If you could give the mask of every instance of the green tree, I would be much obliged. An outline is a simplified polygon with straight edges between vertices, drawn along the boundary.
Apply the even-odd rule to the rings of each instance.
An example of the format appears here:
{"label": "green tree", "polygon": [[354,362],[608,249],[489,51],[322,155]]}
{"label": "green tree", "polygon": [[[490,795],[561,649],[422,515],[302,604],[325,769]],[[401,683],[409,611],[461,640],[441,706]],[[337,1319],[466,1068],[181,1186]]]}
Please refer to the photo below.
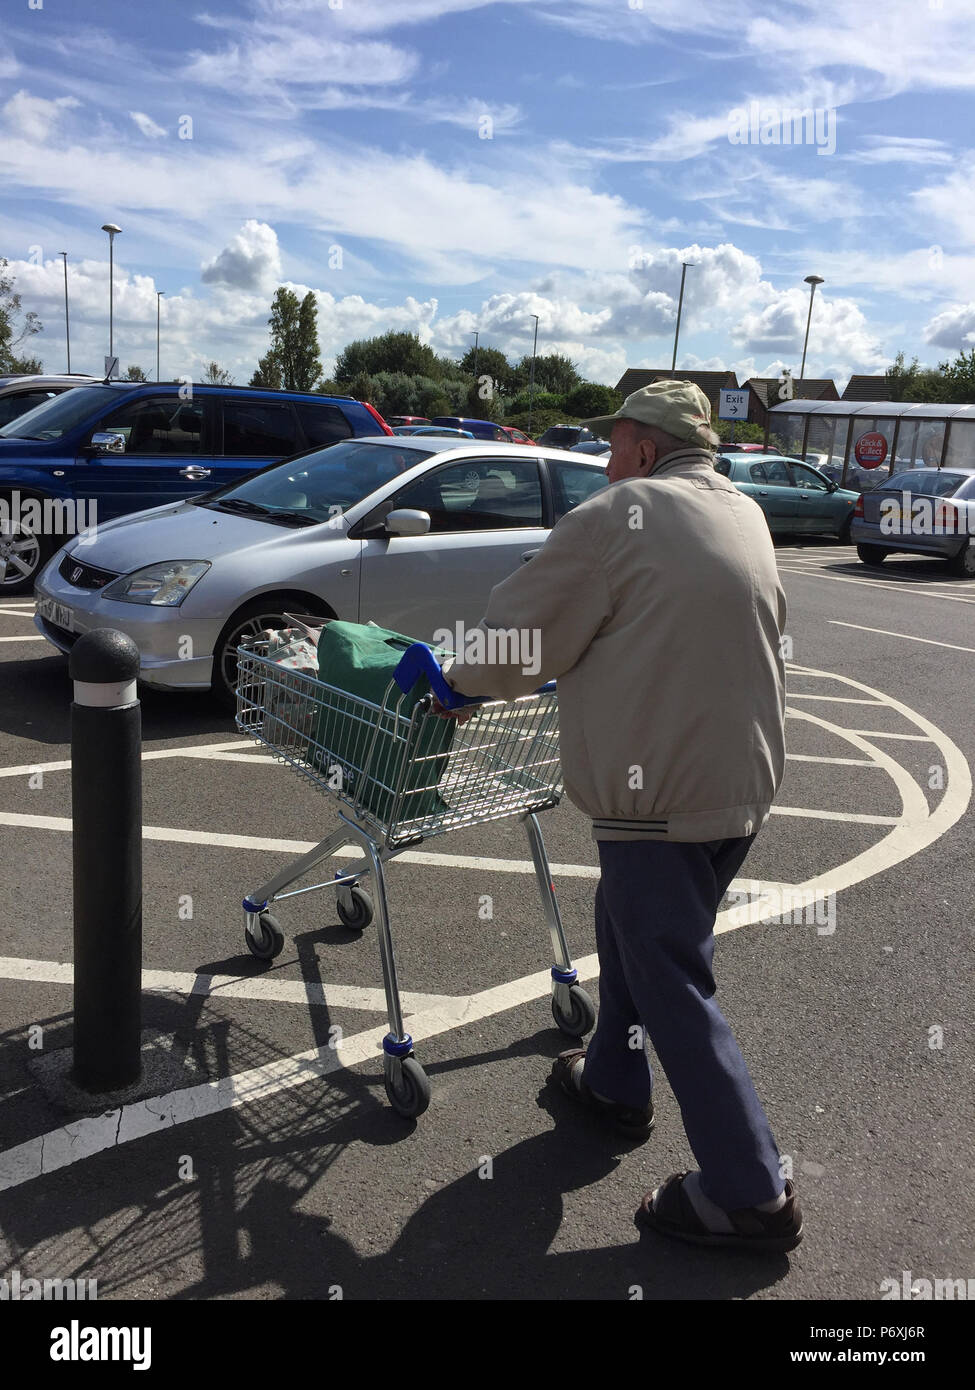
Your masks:
{"label": "green tree", "polygon": [[476,353],[472,345],[460,360],[459,367],[460,373],[466,376],[474,376],[475,366],[478,381],[485,376],[490,376],[493,382],[501,386],[506,391],[510,391],[515,383],[515,372],[504,353],[497,349],[480,346]]}
{"label": "green tree", "polygon": [[942,370],[922,367],[915,356],[909,366],[905,361],[905,354],[901,351],[896,356],[890,368],[884,374],[892,389],[892,399],[896,401],[937,403],[948,400],[946,379]]}
{"label": "green tree", "polygon": [[975,347],[967,353],[963,351],[950,363],[946,362],[939,364],[939,370],[945,382],[946,390],[945,400],[952,403],[975,403]]}
{"label": "green tree", "polygon": [[322,373],[317,332],[317,306],[313,292],[309,291],[300,302],[295,293],[284,286],[279,286],[273,301],[269,323],[271,338],[271,351],[280,371],[281,386],[287,390],[308,392],[313,390]]}
{"label": "green tree", "polygon": [[41,364],[36,358],[19,357],[15,350],[27,339],[39,332],[43,326],[35,312],[23,313],[21,295],[14,290],[14,277],[9,271],[9,262],[4,258],[0,258],[0,371],[7,373],[42,371]]}
{"label": "green tree", "polygon": [[123,380],[141,382],[146,382],[150,379],[142,367],[135,364],[130,364],[126,370]]}
{"label": "green tree", "polygon": [[614,413],[622,404],[623,399],[620,393],[608,386],[589,382],[584,382],[566,394],[565,401],[566,410],[573,415],[582,418],[587,418]]}
{"label": "green tree", "polygon": [[334,373],[335,380],[343,383],[350,382],[359,374],[374,376],[381,372],[396,372],[414,376],[424,375],[438,380],[444,373],[444,364],[431,347],[421,343],[418,335],[402,332],[389,332],[375,337],[352,341],[339,353]]}
{"label": "green tree", "polygon": [[250,387],[258,387],[268,389],[282,389],[282,375],[281,368],[276,352],[272,349],[259,360],[258,366],[253,374],[249,383]]}
{"label": "green tree", "polygon": [[[550,354],[537,357],[535,363],[534,382],[536,393],[541,389],[563,395],[581,384],[582,380],[574,364],[565,356],[558,354]],[[530,377],[531,355],[524,356],[518,365],[518,370],[523,372],[526,385]]]}
{"label": "green tree", "polygon": [[233,384],[233,379],[229,372],[221,368],[216,361],[211,361],[204,372],[201,377],[201,381],[208,384],[221,385],[228,385]]}

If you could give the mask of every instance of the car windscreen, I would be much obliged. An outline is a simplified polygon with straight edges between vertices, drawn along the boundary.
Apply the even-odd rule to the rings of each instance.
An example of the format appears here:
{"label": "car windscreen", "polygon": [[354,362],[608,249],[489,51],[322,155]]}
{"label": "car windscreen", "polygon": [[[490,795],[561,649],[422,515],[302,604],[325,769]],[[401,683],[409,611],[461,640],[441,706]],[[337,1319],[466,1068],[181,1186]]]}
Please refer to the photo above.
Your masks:
{"label": "car windscreen", "polygon": [[392,447],[367,441],[350,440],[338,443],[265,470],[241,482],[208,494],[198,500],[198,505],[271,517],[276,513],[286,513],[290,519],[310,524],[328,521],[362,500],[379,487],[430,456],[433,451],[415,447]]}
{"label": "car windscreen", "polygon": [[0,437],[11,437],[53,441],[83,422],[98,410],[99,406],[119,399],[119,393],[110,386],[93,385],[72,388],[53,399],[36,406],[0,428]]}

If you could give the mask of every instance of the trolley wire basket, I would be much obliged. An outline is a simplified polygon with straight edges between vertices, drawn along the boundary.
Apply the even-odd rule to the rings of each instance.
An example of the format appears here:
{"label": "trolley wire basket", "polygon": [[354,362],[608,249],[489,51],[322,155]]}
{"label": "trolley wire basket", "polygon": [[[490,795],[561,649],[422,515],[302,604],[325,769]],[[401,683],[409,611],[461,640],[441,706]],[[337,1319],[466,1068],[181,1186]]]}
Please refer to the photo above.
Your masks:
{"label": "trolley wire basket", "polygon": [[[448,711],[472,703],[449,687],[430,648],[419,642],[408,648],[379,704],[268,659],[266,642],[258,640],[238,649],[236,725],[338,804],[340,828],[243,900],[248,948],[258,957],[272,960],[284,946],[284,933],[269,908],[276,900],[326,887],[336,889],[338,916],[347,927],[360,931],[377,918],[390,1030],[383,1042],[386,1091],[394,1108],[404,1115],[420,1115],[430,1101],[429,1083],[414,1055],[412,1038],[404,1031],[387,908],[384,864],[407,846],[449,831],[516,816],[525,824],[554,954],[552,1008],[556,1023],[571,1036],[580,1037],[592,1028],[596,1011],[572,968],[536,812],[557,805],[562,789],[555,683],[512,701],[476,701],[462,721],[436,713],[433,694]],[[283,891],[351,841],[363,849],[364,857],[322,884]],[[404,699],[423,675],[432,691],[410,706]],[[359,883],[371,873],[377,901]]]}

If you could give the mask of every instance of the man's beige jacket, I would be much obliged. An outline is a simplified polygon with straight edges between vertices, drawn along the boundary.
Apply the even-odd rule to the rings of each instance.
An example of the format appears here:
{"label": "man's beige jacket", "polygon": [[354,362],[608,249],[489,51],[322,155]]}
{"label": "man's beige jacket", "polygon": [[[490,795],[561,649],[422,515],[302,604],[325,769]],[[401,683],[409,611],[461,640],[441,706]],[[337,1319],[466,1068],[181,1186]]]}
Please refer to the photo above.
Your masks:
{"label": "man's beige jacket", "polygon": [[445,664],[448,681],[459,692],[513,699],[557,678],[561,749],[566,794],[593,822],[594,839],[704,841],[751,835],[762,827],[783,775],[785,682],[781,643],[787,609],[767,524],[759,506],[714,470],[710,452],[692,447],[667,456],[649,477],[613,483],[560,519],[537,556],[493,589],[481,627],[534,631],[542,668],[527,676],[522,665]]}

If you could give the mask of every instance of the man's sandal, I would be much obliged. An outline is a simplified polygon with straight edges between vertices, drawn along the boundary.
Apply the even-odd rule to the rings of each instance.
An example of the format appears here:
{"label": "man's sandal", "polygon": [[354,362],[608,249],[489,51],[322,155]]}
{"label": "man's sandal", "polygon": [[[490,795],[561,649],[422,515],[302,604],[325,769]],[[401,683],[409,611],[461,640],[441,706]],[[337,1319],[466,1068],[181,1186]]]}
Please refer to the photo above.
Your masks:
{"label": "man's sandal", "polygon": [[725,1213],[735,1232],[727,1233],[711,1231],[703,1224],[682,1185],[687,1173],[679,1173],[670,1177],[659,1189],[655,1208],[652,1192],[645,1194],[635,1218],[637,1224],[651,1229],[659,1234],[694,1244],[767,1252],[792,1250],[803,1238],[802,1211],[792,1180],[785,1181],[785,1204],[777,1211],[767,1212],[754,1208],[745,1208]]}
{"label": "man's sandal", "polygon": [[654,1113],[652,1101],[644,1108],[631,1108],[615,1102],[603,1100],[594,1095],[583,1077],[579,1086],[575,1083],[572,1073],[577,1062],[586,1056],[585,1049],[578,1048],[562,1052],[553,1064],[551,1076],[559,1085],[563,1092],[601,1118],[614,1126],[616,1130],[632,1141],[641,1143],[648,1139],[654,1127]]}

